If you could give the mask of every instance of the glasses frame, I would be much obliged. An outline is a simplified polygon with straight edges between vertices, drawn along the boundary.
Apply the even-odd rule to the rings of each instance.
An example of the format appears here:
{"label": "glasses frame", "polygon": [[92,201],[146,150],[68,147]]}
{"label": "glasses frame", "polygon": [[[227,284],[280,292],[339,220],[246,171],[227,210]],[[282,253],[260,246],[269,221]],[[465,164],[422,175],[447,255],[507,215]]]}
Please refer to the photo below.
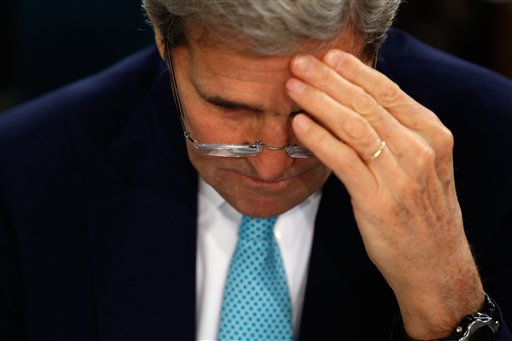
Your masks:
{"label": "glasses frame", "polygon": [[284,150],[289,157],[300,159],[309,158],[315,158],[314,154],[305,147],[288,143],[282,146],[270,146],[263,143],[261,139],[252,144],[214,144],[200,143],[192,137],[190,131],[186,128],[183,108],[181,102],[175,76],[171,53],[170,43],[168,39],[164,39],[165,51],[165,57],[170,75],[170,80],[173,97],[179,112],[182,128],[184,135],[192,144],[194,151],[200,154],[219,157],[247,157],[259,155],[265,149],[272,151],[279,151]]}

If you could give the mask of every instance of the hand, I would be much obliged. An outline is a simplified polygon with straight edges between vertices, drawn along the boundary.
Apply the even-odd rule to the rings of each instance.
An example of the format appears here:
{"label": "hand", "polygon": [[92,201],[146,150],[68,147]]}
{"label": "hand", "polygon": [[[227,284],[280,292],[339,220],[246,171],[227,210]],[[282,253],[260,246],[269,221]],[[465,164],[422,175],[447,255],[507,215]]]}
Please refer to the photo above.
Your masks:
{"label": "hand", "polygon": [[[286,84],[288,94],[309,115],[301,114],[294,117],[293,128],[297,138],[337,175],[350,193],[356,220],[369,257],[378,268],[396,295],[408,336],[418,339],[444,338],[451,333],[463,317],[478,310],[484,302],[483,288],[464,231],[461,213],[455,191],[452,158],[453,138],[450,132],[432,112],[415,101],[384,75],[366,65],[350,54],[337,50],[330,50],[321,61],[309,55],[297,56],[291,62],[292,78]],[[383,141],[387,144],[380,155],[373,160]]]}

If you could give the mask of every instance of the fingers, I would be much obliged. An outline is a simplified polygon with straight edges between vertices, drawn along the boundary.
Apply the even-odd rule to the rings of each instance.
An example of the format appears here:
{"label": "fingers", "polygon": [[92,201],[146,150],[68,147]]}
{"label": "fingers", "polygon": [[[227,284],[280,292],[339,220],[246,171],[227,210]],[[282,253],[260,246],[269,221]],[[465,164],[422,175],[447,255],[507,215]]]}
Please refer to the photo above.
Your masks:
{"label": "fingers", "polygon": [[369,67],[353,55],[344,52],[340,50],[330,50],[324,57],[324,62],[345,79],[349,82],[365,90],[370,95],[383,107],[392,111],[393,116],[401,122],[406,127],[416,130],[421,130],[427,128],[421,123],[430,123],[431,120],[438,121],[437,117],[431,112],[427,110],[404,92],[400,88],[397,84],[393,82],[381,73]]}
{"label": "fingers", "polygon": [[356,152],[351,148],[334,136],[322,126],[315,122],[304,114],[298,114],[292,122],[293,128],[299,140],[308,148],[314,151],[317,158],[334,172],[345,185],[352,196],[363,198],[368,196],[375,192],[375,187],[378,185],[374,176]]}
{"label": "fingers", "polygon": [[310,113],[337,138],[349,144],[360,155],[363,160],[367,160],[371,158],[381,143],[381,139],[368,121],[360,115],[349,109],[322,91],[297,79],[291,79],[287,84],[288,89],[295,95],[305,100],[301,103],[302,109]]}
{"label": "fingers", "polygon": [[[323,58],[335,66],[331,67],[311,56],[299,56],[292,61],[291,70],[298,79],[291,79],[287,84],[290,96],[296,102],[337,137],[353,147],[363,160],[368,160],[379,148],[383,139],[396,159],[408,173],[414,176],[418,174],[418,170],[430,165],[436,160],[451,159],[453,142],[448,131],[431,112],[413,100],[382,74],[370,68],[351,55],[345,54],[348,61],[340,62],[338,51],[333,50]],[[404,122],[398,119],[410,112],[415,113],[415,117],[408,117]],[[443,169],[443,174],[451,170]],[[345,78],[345,73],[350,76]]]}
{"label": "fingers", "polygon": [[434,113],[423,106],[401,90],[399,86],[381,73],[369,67],[353,55],[344,52],[340,50],[331,50],[324,57],[324,62],[331,67],[338,74],[351,83],[364,90],[382,107],[387,111],[402,125],[413,131],[417,132],[437,152],[437,156],[442,159],[446,158],[451,159],[453,144],[453,137],[450,131],[445,127]]}
{"label": "fingers", "polygon": [[[312,57],[305,57],[309,59],[306,67],[300,63],[292,64],[292,70],[297,67],[296,73],[300,75],[302,79],[292,78],[286,84],[290,97],[335,137],[349,145],[360,157],[364,161],[370,161],[380,149],[383,139],[389,139],[387,148],[393,148],[393,140],[402,135],[411,139],[410,133],[402,127],[387,113],[379,106],[370,102],[368,110],[362,110],[367,114],[363,115],[351,109],[347,103],[350,100],[343,97],[356,98],[364,91],[341,77],[332,69]],[[387,160],[391,154],[383,149],[378,161],[381,166],[386,165],[386,169],[397,164],[394,160]],[[395,144],[402,144],[407,148],[413,144],[402,139]],[[318,149],[324,146],[313,144],[311,148],[313,152],[318,153]],[[405,130],[400,134],[396,134],[399,129]],[[363,105],[359,102],[356,106]],[[368,100],[374,102],[372,98]]]}
{"label": "fingers", "polygon": [[377,130],[379,135],[384,139],[389,140],[391,136],[385,136],[389,132],[394,132],[401,127],[394,117],[387,113],[381,105],[361,87],[356,85],[344,78],[334,69],[311,56],[301,56],[294,59],[292,63],[292,69],[294,75],[324,92],[335,101],[344,105],[366,120]]}
{"label": "fingers", "polygon": [[[339,177],[350,193],[355,217],[368,255],[397,294],[397,299],[413,316],[417,316],[414,309],[421,312],[424,307],[406,306],[412,295],[437,298],[432,293],[459,291],[456,281],[446,280],[456,267],[472,261],[464,234],[462,220],[453,182],[451,155],[452,140],[451,135],[434,114],[404,93],[395,83],[350,55],[335,51],[325,55],[323,61],[311,57],[294,59],[291,64],[292,78],[286,84],[289,96],[309,114],[297,115],[292,122],[292,127],[298,139]],[[382,139],[388,145],[383,148]]]}

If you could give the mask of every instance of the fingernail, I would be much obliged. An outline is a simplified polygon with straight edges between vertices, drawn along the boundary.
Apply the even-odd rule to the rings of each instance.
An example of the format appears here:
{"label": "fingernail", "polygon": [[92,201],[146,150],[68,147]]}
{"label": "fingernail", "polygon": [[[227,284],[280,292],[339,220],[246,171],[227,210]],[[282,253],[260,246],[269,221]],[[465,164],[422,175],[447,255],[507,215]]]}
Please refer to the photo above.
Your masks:
{"label": "fingernail", "polygon": [[310,127],[311,123],[311,119],[304,115],[297,115],[294,119],[295,126],[301,130],[304,131],[308,129]]}
{"label": "fingernail", "polygon": [[312,64],[312,61],[310,57],[306,55],[300,55],[295,57],[293,62],[295,66],[297,69],[298,70],[302,72],[307,72]]}
{"label": "fingernail", "polygon": [[297,93],[301,93],[303,92],[305,88],[305,84],[297,79],[293,78],[292,78],[288,80],[286,84],[287,89],[291,92]]}
{"label": "fingernail", "polygon": [[325,56],[324,61],[330,66],[335,69],[340,65],[343,58],[343,54],[341,51],[337,50],[330,50]]}

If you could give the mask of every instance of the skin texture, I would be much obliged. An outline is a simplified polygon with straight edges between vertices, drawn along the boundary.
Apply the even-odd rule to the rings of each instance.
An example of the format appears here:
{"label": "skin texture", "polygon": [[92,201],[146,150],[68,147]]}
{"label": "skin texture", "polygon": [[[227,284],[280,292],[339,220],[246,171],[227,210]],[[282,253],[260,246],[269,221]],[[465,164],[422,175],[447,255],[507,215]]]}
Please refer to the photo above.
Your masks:
{"label": "skin texture", "polygon": [[[453,136],[432,112],[418,103],[387,78],[358,59],[361,50],[356,38],[348,34],[342,34],[325,48],[317,53],[280,57],[261,57],[242,53],[226,45],[202,46],[193,42],[189,46],[175,49],[173,59],[179,89],[187,118],[187,126],[196,140],[206,143],[251,143],[259,139],[270,145],[281,146],[288,141],[302,144],[314,152],[318,159],[296,160],[290,158],[283,152],[265,151],[256,157],[241,159],[224,159],[198,155],[189,149],[189,157],[201,176],[241,213],[254,216],[273,216],[292,208],[323,185],[331,171],[343,182],[351,196],[355,217],[368,254],[393,290],[399,303],[407,334],[414,339],[434,339],[449,336],[463,317],[480,309],[484,299],[482,285],[464,232],[461,213],[454,186],[452,153]],[[216,107],[199,96],[197,91],[257,107],[262,111],[227,110]],[[386,146],[378,158],[371,160],[384,139]],[[309,114],[291,115],[301,109]]]}
{"label": "skin texture", "polygon": [[[175,48],[172,55],[176,79],[185,115],[186,126],[196,141],[203,143],[253,143],[260,139],[269,146],[282,146],[288,142],[300,144],[291,127],[292,118],[300,108],[287,94],[285,84],[291,77],[290,63],[293,56],[273,57],[261,57],[238,51],[229,45],[219,44],[205,46],[193,39],[189,45]],[[295,159],[288,157],[285,151],[272,151],[265,149],[259,156],[244,158],[222,158],[202,155],[193,151],[190,141],[188,147],[189,158],[204,180],[217,190],[221,196],[241,213],[255,217],[268,217],[278,215],[297,205],[322,187],[331,172],[328,167],[316,159]],[[348,49],[355,53],[360,52],[352,36],[341,35],[326,48],[315,53],[320,57],[330,48],[336,47]],[[232,109],[222,108],[204,99],[212,97],[243,104],[252,108]]]}
{"label": "skin texture", "polygon": [[[464,231],[461,213],[454,186],[452,153],[453,136],[432,112],[415,101],[385,76],[363,64],[354,56],[339,50],[331,50],[320,60],[308,55],[294,57],[291,66],[294,77],[285,84],[290,96],[317,120],[319,125],[305,115],[298,115],[293,122],[294,131],[301,142],[312,150],[343,182],[351,195],[356,220],[368,254],[394,291],[400,306],[406,332],[414,339],[434,339],[448,336],[464,316],[478,310],[483,303],[483,291]],[[386,147],[377,159],[371,160],[372,155],[378,150],[382,140],[386,141]]]}

